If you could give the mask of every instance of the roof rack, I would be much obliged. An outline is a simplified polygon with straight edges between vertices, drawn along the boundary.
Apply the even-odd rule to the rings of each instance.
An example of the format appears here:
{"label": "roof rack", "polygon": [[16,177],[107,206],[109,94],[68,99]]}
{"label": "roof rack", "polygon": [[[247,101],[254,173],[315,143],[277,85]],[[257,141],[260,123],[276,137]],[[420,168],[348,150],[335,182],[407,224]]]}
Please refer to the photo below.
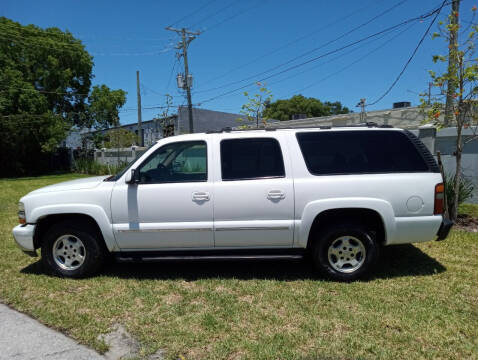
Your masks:
{"label": "roof rack", "polygon": [[375,122],[366,122],[362,123],[349,125],[334,126],[326,125],[319,126],[321,125],[302,126],[292,127],[265,127],[240,129],[236,128],[226,127],[219,130],[210,130],[206,131],[206,134],[219,133],[226,133],[244,131],[253,131],[258,130],[273,131],[285,129],[324,129],[322,130],[336,128],[361,127],[367,127],[372,128],[370,127],[385,128],[393,128],[393,125],[379,125]]}

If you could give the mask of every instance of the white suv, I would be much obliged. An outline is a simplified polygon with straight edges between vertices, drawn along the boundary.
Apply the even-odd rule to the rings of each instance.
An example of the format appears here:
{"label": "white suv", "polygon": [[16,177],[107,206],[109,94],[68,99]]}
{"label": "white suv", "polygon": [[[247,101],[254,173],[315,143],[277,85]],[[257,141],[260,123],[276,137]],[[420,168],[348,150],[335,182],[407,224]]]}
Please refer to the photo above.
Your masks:
{"label": "white suv", "polygon": [[248,131],[225,131],[183,135],[162,139],[116,176],[79,179],[41,188],[30,193],[20,200],[19,225],[12,229],[16,242],[28,254],[36,256],[36,249],[41,248],[42,260],[47,269],[60,276],[81,277],[96,273],[110,252],[120,261],[144,261],[199,258],[216,259],[295,258],[310,255],[319,271],[327,277],[337,280],[354,280],[368,272],[377,260],[381,246],[427,241],[446,238],[452,223],[442,217],[444,185],[435,160],[420,140],[406,130],[379,127],[370,124],[360,127],[289,129],[272,129]]}

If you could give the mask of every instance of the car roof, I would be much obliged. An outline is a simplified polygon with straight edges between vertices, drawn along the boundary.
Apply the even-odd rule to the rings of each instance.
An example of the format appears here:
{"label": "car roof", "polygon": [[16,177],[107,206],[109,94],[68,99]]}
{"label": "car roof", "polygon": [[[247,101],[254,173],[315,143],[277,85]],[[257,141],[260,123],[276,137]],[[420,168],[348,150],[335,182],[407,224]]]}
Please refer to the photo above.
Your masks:
{"label": "car roof", "polygon": [[274,127],[258,129],[250,128],[252,129],[237,129],[225,128],[221,130],[216,130],[200,133],[176,135],[174,138],[179,139],[185,138],[198,139],[200,136],[205,134],[219,136],[228,135],[228,138],[230,135],[259,134],[264,134],[268,133],[270,134],[278,132],[314,132],[319,131],[324,132],[347,131],[375,131],[379,130],[384,131],[404,131],[400,128],[394,128],[390,126],[379,126],[375,124],[369,125],[363,124],[347,126],[326,126],[296,127],[292,128],[284,127]]}

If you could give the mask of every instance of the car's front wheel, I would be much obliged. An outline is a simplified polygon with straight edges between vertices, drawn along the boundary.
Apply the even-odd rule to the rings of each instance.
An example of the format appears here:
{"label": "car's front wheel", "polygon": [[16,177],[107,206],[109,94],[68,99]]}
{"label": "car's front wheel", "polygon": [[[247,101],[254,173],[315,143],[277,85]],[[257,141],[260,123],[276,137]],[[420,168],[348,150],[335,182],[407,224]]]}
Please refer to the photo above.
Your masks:
{"label": "car's front wheel", "polygon": [[332,280],[345,281],[352,281],[360,278],[368,274],[378,260],[379,252],[379,246],[375,240],[373,232],[357,224],[338,224],[330,227],[320,234],[313,251],[314,262],[317,269],[324,275]]}
{"label": "car's front wheel", "polygon": [[60,276],[76,278],[86,277],[94,274],[99,270],[105,259],[105,251],[101,245],[100,240],[95,232],[86,226],[82,226],[69,221],[58,224],[52,226],[46,234],[42,243],[42,247],[41,252],[43,265],[47,271],[56,275]]}

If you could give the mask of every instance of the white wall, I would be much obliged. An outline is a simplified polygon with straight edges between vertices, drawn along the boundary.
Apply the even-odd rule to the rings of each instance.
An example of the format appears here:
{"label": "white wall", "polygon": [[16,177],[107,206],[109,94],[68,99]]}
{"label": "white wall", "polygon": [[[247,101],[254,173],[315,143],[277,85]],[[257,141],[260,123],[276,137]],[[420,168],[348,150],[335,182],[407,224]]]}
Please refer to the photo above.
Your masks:
{"label": "white wall", "polygon": [[94,160],[102,164],[109,165],[116,165],[120,163],[129,163],[137,157],[144,153],[147,147],[138,147],[134,146],[129,148],[107,149],[96,150],[94,154]]}
{"label": "white wall", "polygon": [[[478,203],[478,154],[462,154],[462,171],[463,175],[472,180],[474,187],[473,197],[466,202]],[[456,168],[456,158],[452,155],[442,155],[441,157],[445,172],[447,173],[454,173]]]}

